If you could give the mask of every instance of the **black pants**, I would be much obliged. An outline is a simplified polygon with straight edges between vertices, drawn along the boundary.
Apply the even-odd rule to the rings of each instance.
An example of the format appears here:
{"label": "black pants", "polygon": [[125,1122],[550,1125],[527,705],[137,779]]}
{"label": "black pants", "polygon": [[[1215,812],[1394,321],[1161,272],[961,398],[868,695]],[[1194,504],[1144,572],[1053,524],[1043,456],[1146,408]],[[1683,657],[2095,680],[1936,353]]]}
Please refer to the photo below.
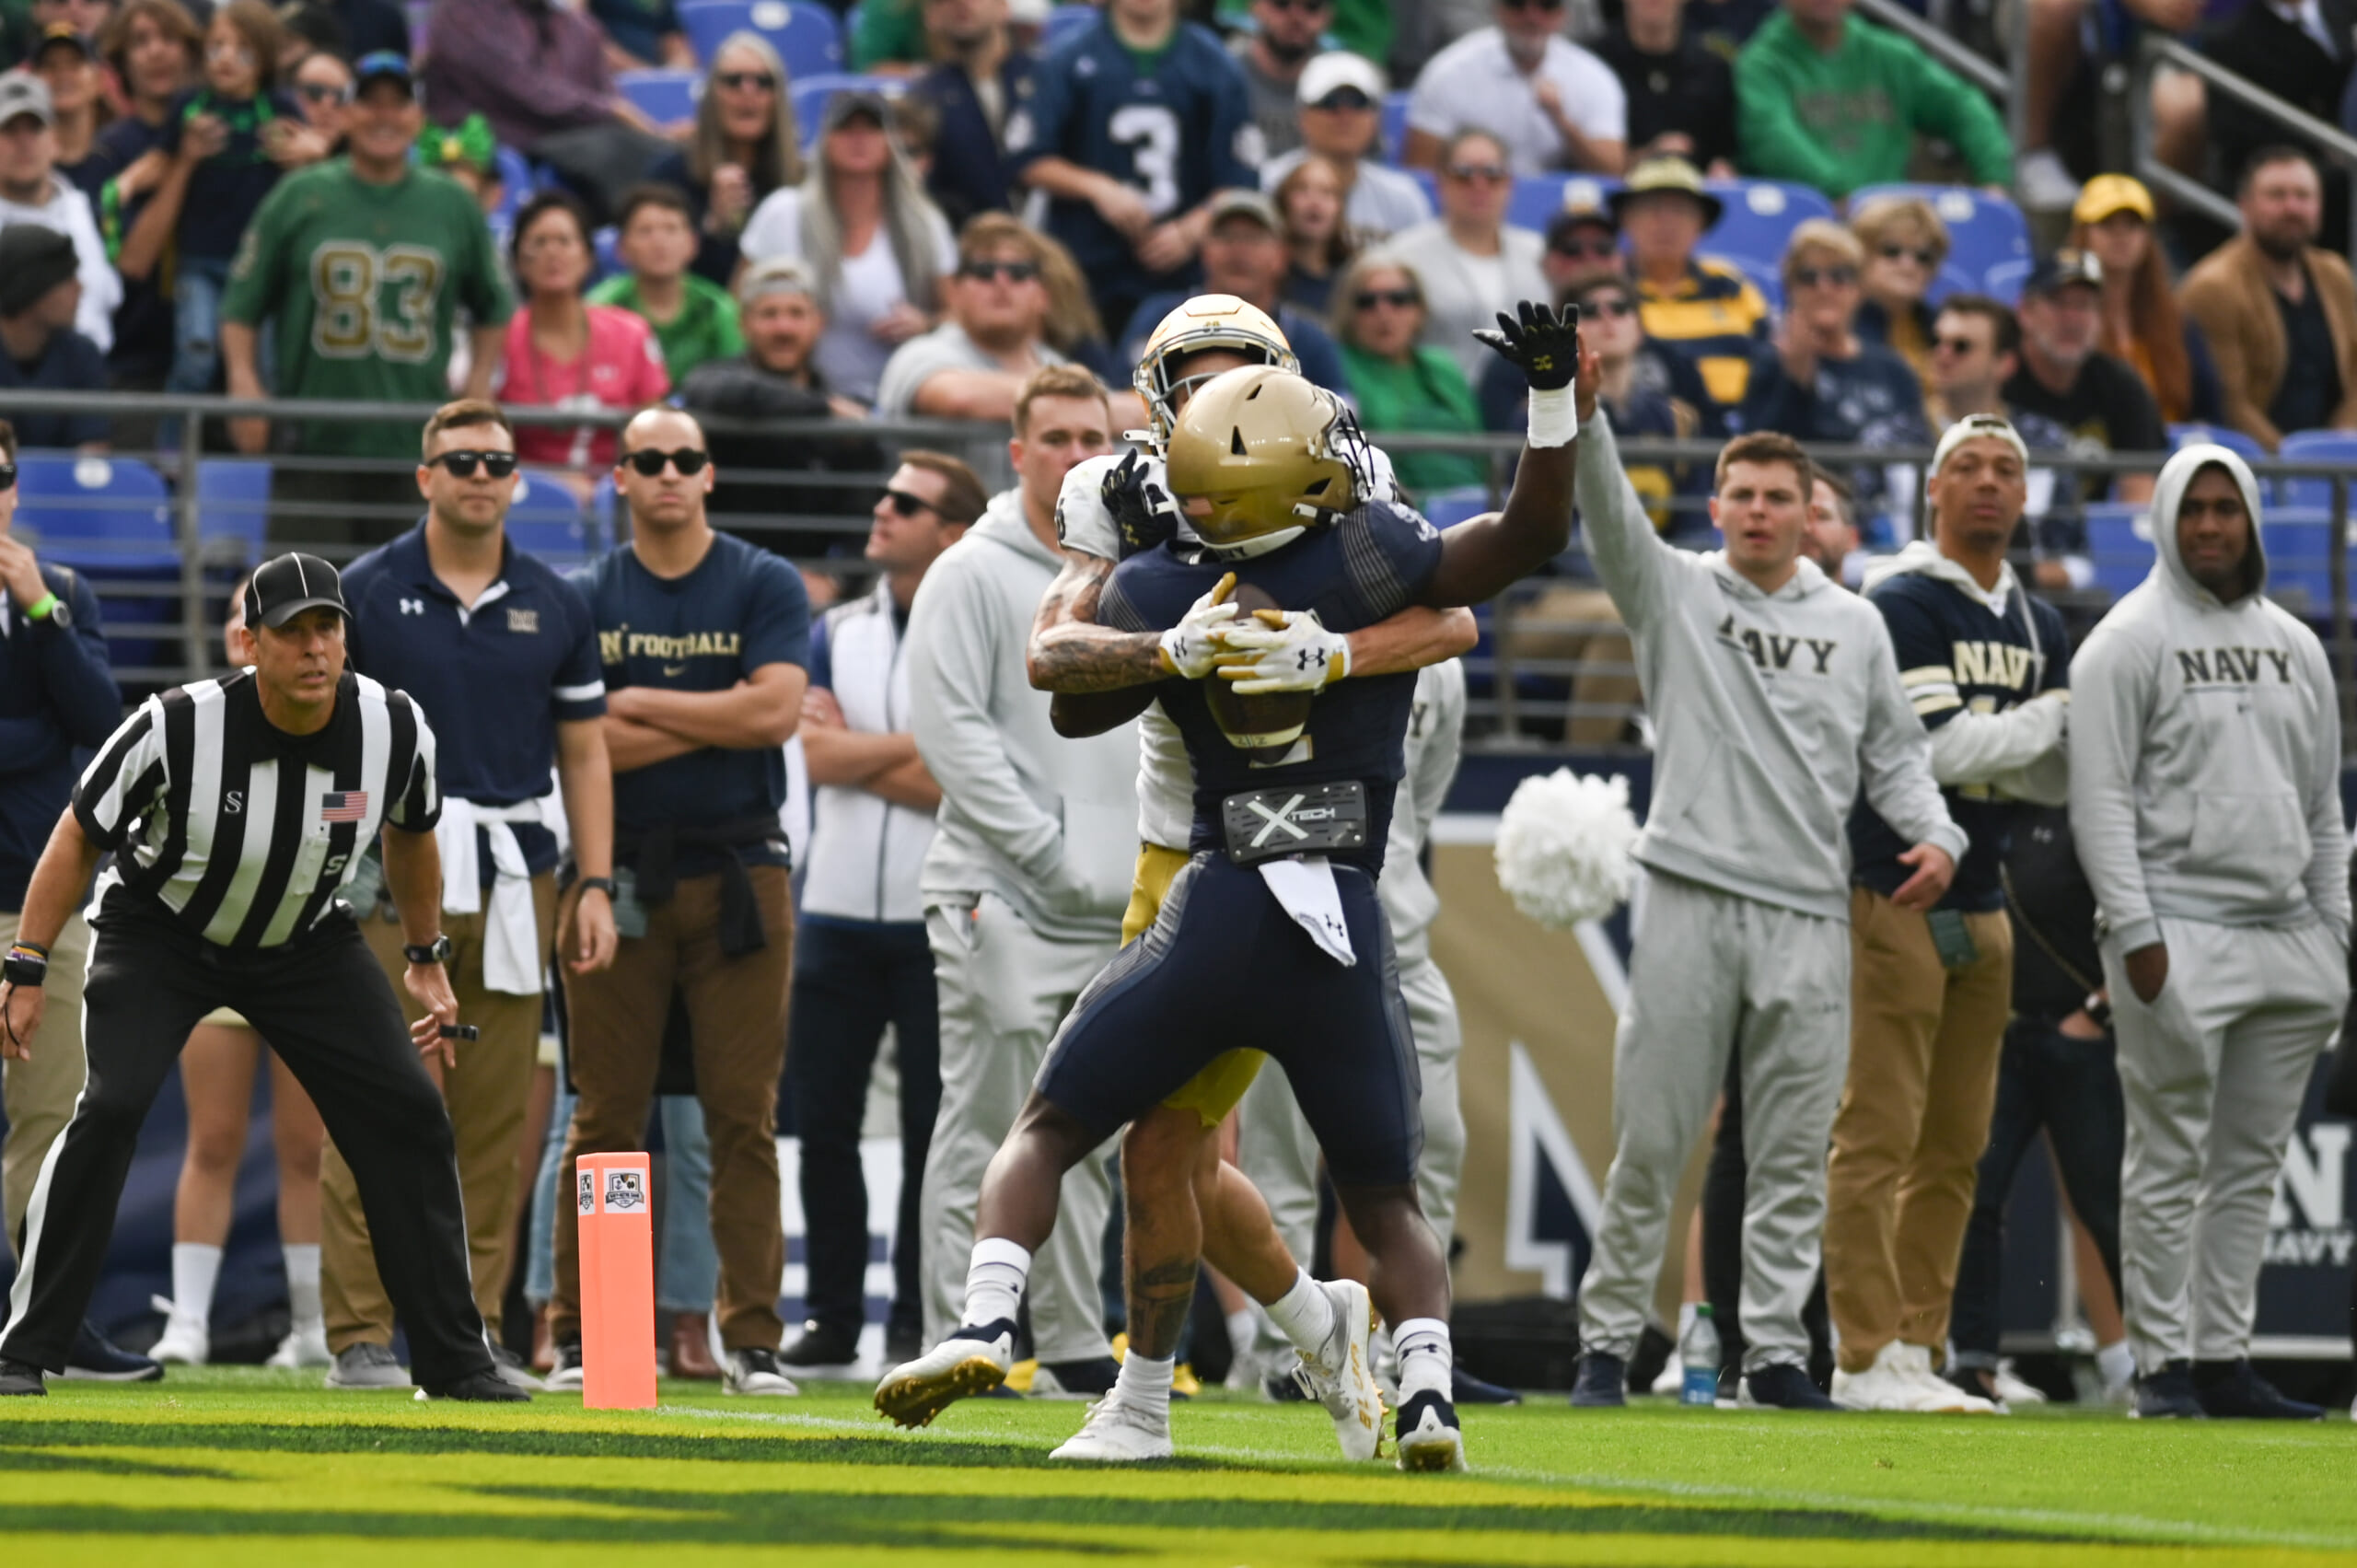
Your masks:
{"label": "black pants", "polygon": [[913,1330],[922,1322],[920,1197],[929,1144],[941,1098],[938,1011],[932,956],[923,923],[857,923],[816,916],[802,921],[795,958],[785,1071],[800,1146],[800,1182],[807,1231],[807,1300],[809,1318],[828,1328],[855,1333],[865,1321],[865,1283],[869,1247],[868,1207],[859,1146],[867,1093],[884,1027],[893,1026],[898,1044],[902,1170],[894,1246],[893,1326]]}
{"label": "black pants", "polygon": [[351,920],[333,916],[296,943],[237,956],[158,916],[107,915],[98,923],[85,994],[86,1088],[30,1195],[14,1298],[21,1304],[0,1338],[0,1356],[60,1371],[103,1268],[121,1194],[148,1108],[198,1020],[220,1005],[237,1009],[284,1060],[308,1093],[355,1176],[380,1274],[409,1338],[417,1382],[430,1388],[493,1367],[471,1288],[453,1134],[440,1095],[422,1066],[386,976]]}
{"label": "black pants", "polygon": [[[1701,1196],[1704,1292],[1721,1343],[1721,1372],[1740,1368],[1746,1345],[1740,1317],[1744,1219],[1747,1163],[1744,1148],[1740,1044],[1731,1054],[1723,1090],[1723,1103]],[[1807,1372],[1819,1389],[1829,1389],[1834,1365],[1824,1273],[1820,1267],[1803,1310],[1802,1320],[1810,1341]]]}
{"label": "black pants", "polygon": [[1960,1365],[1995,1366],[2000,1346],[2000,1298],[2006,1201],[2019,1164],[2044,1128],[2072,1205],[2094,1239],[2116,1291],[2119,1284],[2120,1182],[2124,1153],[2124,1107],[2113,1039],[2073,1040],[2047,1021],[2017,1016],[2010,1023],[2004,1041],[1990,1141],[1980,1165],[1974,1206],[1964,1239],[1951,1318],[1951,1335]]}

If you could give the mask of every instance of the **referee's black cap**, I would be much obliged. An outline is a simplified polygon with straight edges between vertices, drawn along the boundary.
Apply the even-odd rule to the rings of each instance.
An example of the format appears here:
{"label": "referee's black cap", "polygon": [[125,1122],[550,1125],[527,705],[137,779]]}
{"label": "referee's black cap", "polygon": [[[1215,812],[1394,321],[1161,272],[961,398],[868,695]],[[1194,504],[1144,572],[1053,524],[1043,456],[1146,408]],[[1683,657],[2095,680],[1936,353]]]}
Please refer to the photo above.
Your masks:
{"label": "referee's black cap", "polygon": [[349,621],[351,615],[341,591],[340,576],[335,567],[318,556],[292,552],[263,563],[253,574],[246,591],[245,609],[247,622],[279,629],[296,615],[314,608],[331,608]]}

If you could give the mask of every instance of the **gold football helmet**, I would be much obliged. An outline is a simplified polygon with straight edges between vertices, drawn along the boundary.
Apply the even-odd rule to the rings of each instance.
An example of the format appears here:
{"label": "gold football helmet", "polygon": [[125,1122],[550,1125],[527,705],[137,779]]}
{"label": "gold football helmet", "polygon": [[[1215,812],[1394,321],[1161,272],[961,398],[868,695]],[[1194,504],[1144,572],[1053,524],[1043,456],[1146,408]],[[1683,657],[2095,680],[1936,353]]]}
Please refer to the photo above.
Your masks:
{"label": "gold football helmet", "polygon": [[1354,508],[1369,490],[1363,436],[1345,404],[1296,373],[1271,366],[1253,366],[1222,372],[1196,389],[1179,416],[1167,447],[1167,474],[1175,494],[1209,505],[1207,513],[1189,509],[1189,521],[1204,541],[1217,550],[1282,532]]}
{"label": "gold football helmet", "polygon": [[1170,400],[1183,387],[1200,386],[1210,374],[1173,378],[1177,362],[1200,350],[1225,349],[1286,371],[1298,372],[1299,363],[1283,331],[1268,314],[1232,294],[1206,294],[1190,297],[1167,313],[1148,338],[1132,383],[1148,408],[1155,445],[1166,447],[1177,418]]}

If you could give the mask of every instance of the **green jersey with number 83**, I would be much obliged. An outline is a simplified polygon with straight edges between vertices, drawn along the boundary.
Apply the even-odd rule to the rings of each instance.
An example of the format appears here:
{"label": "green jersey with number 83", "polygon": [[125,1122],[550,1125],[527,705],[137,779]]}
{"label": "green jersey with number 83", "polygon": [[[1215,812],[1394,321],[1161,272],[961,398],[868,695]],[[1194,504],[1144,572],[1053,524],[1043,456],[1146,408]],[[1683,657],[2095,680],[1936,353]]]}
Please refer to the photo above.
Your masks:
{"label": "green jersey with number 83", "polygon": [[[440,174],[413,168],[389,186],[362,181],[342,157],[283,178],[257,212],[236,258],[223,307],[224,319],[250,325],[275,322],[275,396],[306,399],[435,403],[447,401],[456,312],[462,305],[477,326],[498,325],[513,312],[512,297],[484,219],[464,188]],[[309,454],[414,457],[414,425],[323,420],[304,426],[300,449]]]}

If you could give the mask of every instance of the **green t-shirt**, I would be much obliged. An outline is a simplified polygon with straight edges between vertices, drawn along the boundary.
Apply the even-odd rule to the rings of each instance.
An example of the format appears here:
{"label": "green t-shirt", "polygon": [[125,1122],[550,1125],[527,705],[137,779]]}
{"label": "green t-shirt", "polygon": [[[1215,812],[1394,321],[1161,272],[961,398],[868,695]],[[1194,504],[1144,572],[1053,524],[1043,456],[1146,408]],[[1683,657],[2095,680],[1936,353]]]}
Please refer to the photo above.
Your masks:
{"label": "green t-shirt", "polygon": [[682,276],[683,295],[678,312],[668,323],[656,322],[642,304],[634,275],[624,272],[595,285],[586,296],[589,303],[614,306],[646,319],[662,353],[671,386],[679,387],[690,371],[704,362],[740,354],[744,347],[735,302],[727,291],[711,281],[691,273]]}
{"label": "green t-shirt", "polygon": [[[1408,364],[1400,365],[1342,344],[1341,350],[1347,384],[1359,407],[1362,428],[1373,438],[1393,431],[1440,434],[1479,434],[1482,429],[1477,401],[1455,358],[1442,350],[1420,344]],[[1434,491],[1486,484],[1490,466],[1480,454],[1404,450],[1391,455],[1399,484],[1419,499]]]}
{"label": "green t-shirt", "polygon": [[[447,373],[457,312],[463,306],[476,327],[503,324],[515,307],[483,217],[466,191],[440,173],[412,168],[394,185],[374,185],[357,178],[343,157],[283,177],[255,215],[234,262],[222,308],[223,319],[252,326],[275,321],[277,396],[321,400],[438,403],[448,399]],[[311,454],[414,457],[414,424],[321,420],[302,428],[299,449]]]}
{"label": "green t-shirt", "polygon": [[931,58],[923,18],[921,0],[871,0],[858,7],[858,21],[848,42],[852,69],[864,72],[882,64],[926,64]]}

